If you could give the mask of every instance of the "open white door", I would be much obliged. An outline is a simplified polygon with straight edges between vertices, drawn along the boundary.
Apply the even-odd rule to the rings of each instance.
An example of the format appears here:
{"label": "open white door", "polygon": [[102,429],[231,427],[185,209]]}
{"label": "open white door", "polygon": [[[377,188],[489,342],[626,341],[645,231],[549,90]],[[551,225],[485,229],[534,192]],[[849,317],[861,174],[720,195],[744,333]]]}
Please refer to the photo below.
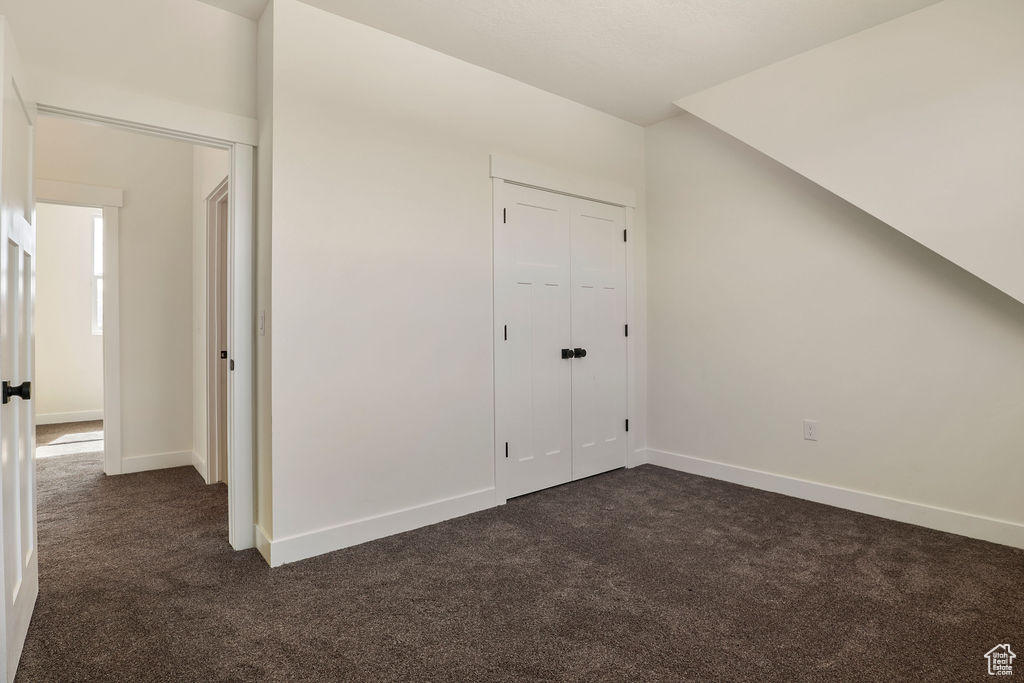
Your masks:
{"label": "open white door", "polygon": [[3,535],[1,568],[3,591],[0,643],[4,664],[0,672],[0,683],[13,681],[38,592],[34,443],[35,418],[31,395],[31,382],[34,376],[34,338],[33,323],[35,284],[35,236],[32,176],[34,104],[24,99],[25,87],[20,79],[19,62],[6,20],[0,16],[2,49],[3,106],[0,112],[0,377],[3,381],[3,402],[0,406],[0,526]]}

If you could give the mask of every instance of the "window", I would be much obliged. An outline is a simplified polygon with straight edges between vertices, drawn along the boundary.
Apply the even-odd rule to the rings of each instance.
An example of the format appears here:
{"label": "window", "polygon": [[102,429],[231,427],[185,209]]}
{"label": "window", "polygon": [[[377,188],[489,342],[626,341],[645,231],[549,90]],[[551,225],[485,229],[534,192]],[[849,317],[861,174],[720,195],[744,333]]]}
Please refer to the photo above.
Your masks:
{"label": "window", "polygon": [[93,220],[93,301],[92,334],[101,336],[103,327],[103,216],[95,216]]}

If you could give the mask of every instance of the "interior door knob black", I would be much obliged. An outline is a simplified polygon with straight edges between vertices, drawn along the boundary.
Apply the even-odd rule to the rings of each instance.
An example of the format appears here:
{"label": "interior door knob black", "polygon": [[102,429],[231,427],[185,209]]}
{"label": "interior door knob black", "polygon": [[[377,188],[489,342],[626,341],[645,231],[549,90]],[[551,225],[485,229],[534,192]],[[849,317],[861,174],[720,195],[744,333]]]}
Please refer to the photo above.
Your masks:
{"label": "interior door knob black", "polygon": [[561,351],[561,359],[570,359],[574,357],[574,353],[572,349],[567,348],[563,348]]}
{"label": "interior door knob black", "polygon": [[573,353],[575,358],[579,358],[586,357],[587,353],[586,349],[580,348],[574,348]]}
{"label": "interior door knob black", "polygon": [[31,397],[31,382],[26,381],[16,386],[12,386],[8,381],[2,381],[2,403],[7,404],[11,397],[17,397],[28,401]]}

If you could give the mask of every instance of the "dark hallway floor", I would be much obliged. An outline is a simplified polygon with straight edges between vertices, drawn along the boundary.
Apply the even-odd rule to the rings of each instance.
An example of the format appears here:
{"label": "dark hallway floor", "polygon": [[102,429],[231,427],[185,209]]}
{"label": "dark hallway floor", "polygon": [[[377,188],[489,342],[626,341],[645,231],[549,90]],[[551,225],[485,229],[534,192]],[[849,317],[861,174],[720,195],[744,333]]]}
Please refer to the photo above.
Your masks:
{"label": "dark hallway floor", "polygon": [[18,676],[21,681],[93,680],[202,681],[231,680],[811,680],[986,681],[984,653],[997,643],[1024,644],[1024,552],[649,466],[613,473],[524,497],[488,511],[271,570],[255,551],[231,552],[226,539],[226,488],[205,485],[191,467],[105,478],[97,454],[42,459],[39,463],[40,596]]}

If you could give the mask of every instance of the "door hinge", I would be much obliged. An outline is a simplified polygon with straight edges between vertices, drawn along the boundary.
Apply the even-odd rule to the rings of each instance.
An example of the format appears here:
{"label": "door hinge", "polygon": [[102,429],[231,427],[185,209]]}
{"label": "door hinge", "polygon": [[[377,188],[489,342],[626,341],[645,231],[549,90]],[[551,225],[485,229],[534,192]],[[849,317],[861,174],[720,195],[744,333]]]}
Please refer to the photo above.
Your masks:
{"label": "door hinge", "polygon": [[503,223],[507,223],[507,208],[503,208]]}
{"label": "door hinge", "polygon": [[624,229],[623,232],[623,241],[626,242],[627,242],[627,229]]}
{"label": "door hinge", "polygon": [[629,430],[629,421],[628,417],[625,421],[625,431],[628,432]]}
{"label": "door hinge", "polygon": [[507,442],[505,442],[505,458],[508,458],[509,456],[509,443]]}
{"label": "door hinge", "polygon": [[628,337],[628,324],[625,324],[624,326],[625,332],[625,336]]}
{"label": "door hinge", "polygon": [[234,359],[230,359],[229,362],[229,371],[234,371],[235,369],[235,363]]}

